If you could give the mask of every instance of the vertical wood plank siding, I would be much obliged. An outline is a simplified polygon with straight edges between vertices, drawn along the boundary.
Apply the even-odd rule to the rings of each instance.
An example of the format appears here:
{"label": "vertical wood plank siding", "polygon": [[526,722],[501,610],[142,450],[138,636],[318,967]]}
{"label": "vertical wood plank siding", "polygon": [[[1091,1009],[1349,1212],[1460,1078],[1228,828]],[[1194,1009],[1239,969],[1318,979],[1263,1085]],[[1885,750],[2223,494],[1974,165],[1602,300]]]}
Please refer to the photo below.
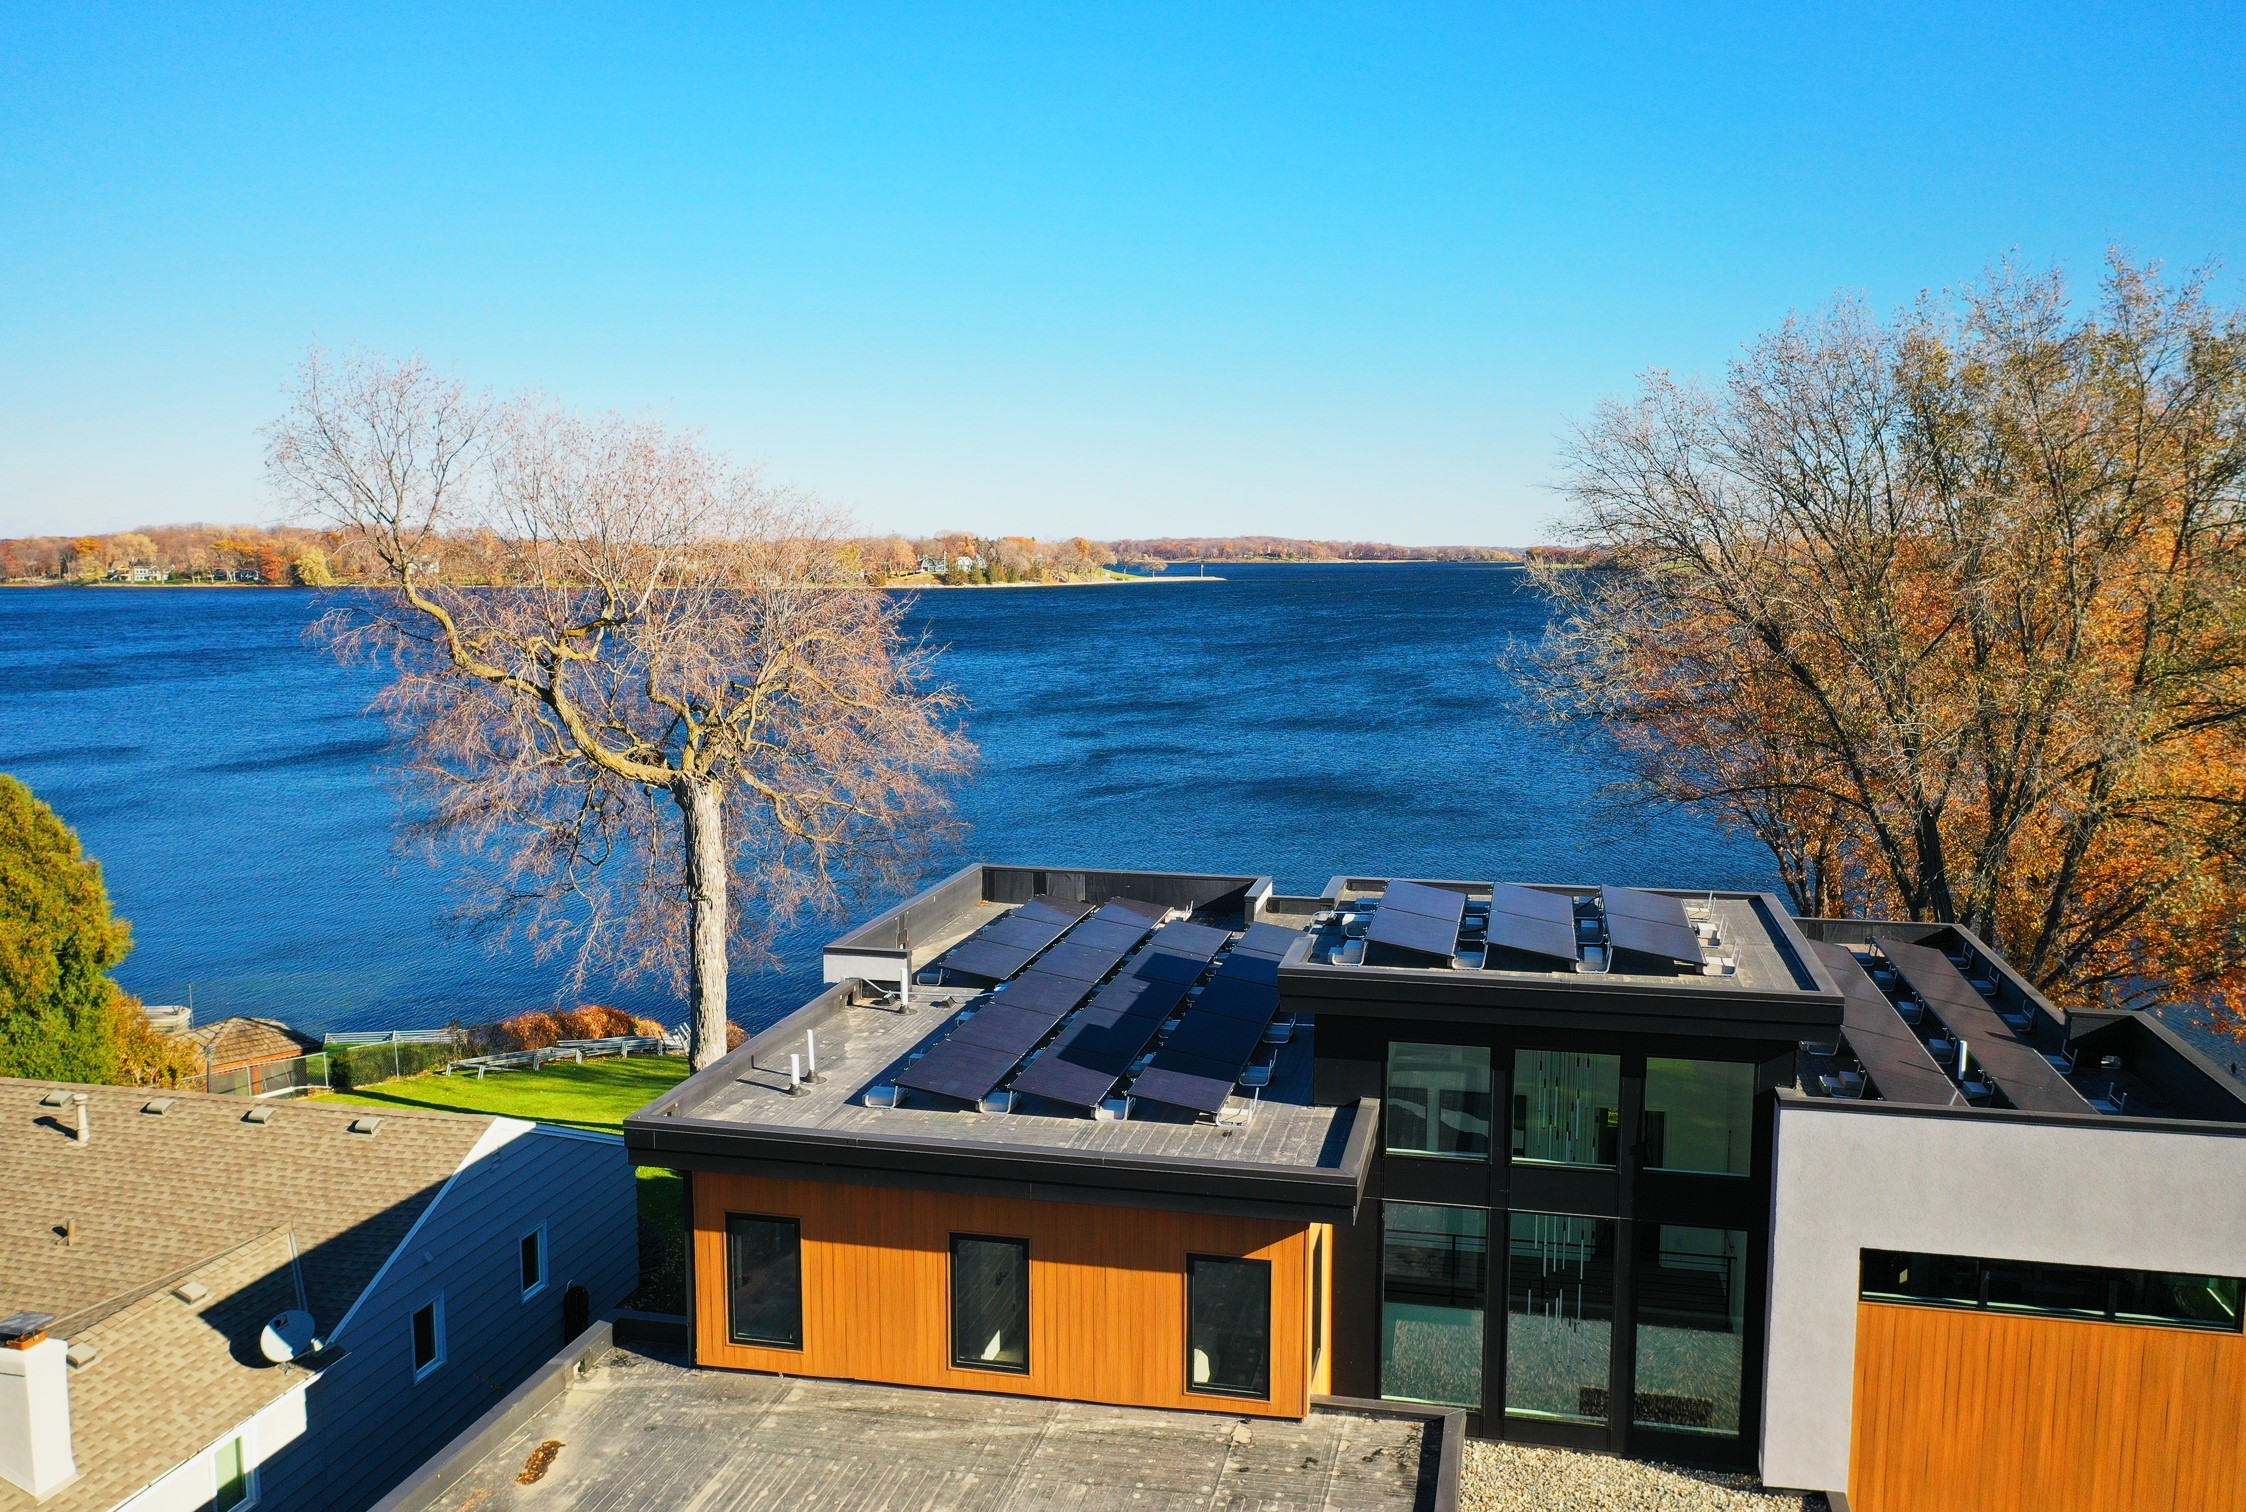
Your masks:
{"label": "vertical wood plank siding", "polygon": [[2233,1334],[1862,1302],[1859,1307],[1850,1505],[1861,1512],[2246,1512],[2246,1338]]}
{"label": "vertical wood plank siding", "polygon": [[[1300,1418],[1326,1374],[1310,1362],[1311,1236],[1324,1225],[701,1173],[693,1181],[696,1359],[702,1364],[791,1374],[1096,1402]],[[1186,1258],[1190,1254],[1262,1259],[1272,1264],[1271,1393],[1268,1402],[1186,1391]],[[949,1241],[954,1233],[1026,1238],[1030,1253],[1030,1369],[1027,1375],[952,1368],[949,1336]],[[724,1224],[728,1212],[793,1217],[802,1224],[804,1348],[796,1351],[728,1342]]]}

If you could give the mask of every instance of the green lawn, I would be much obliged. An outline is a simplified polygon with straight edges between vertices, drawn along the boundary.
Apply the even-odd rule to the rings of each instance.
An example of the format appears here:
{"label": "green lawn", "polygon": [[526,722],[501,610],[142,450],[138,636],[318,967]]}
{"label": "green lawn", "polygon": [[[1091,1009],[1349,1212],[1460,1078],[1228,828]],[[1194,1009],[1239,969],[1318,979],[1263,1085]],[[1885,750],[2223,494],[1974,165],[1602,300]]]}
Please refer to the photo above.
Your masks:
{"label": "green lawn", "polygon": [[[542,1070],[493,1072],[480,1080],[470,1075],[427,1074],[373,1084],[348,1092],[315,1094],[314,1101],[509,1116],[606,1133],[620,1133],[622,1119],[682,1081],[690,1070],[684,1057],[650,1056],[552,1064]],[[673,1171],[639,1168],[641,1287],[632,1304],[651,1311],[685,1312],[685,1236],[684,1183]]]}

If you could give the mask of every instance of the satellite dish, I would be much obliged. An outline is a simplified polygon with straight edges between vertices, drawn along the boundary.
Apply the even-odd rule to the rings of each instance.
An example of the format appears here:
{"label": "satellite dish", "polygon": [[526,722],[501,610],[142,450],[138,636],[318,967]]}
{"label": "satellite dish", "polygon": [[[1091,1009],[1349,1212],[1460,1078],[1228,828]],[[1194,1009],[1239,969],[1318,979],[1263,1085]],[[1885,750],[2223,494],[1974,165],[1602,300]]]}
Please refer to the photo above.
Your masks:
{"label": "satellite dish", "polygon": [[309,1312],[299,1309],[290,1309],[275,1316],[265,1325],[260,1337],[261,1352],[272,1363],[282,1363],[292,1360],[312,1349],[316,1343],[314,1319]]}

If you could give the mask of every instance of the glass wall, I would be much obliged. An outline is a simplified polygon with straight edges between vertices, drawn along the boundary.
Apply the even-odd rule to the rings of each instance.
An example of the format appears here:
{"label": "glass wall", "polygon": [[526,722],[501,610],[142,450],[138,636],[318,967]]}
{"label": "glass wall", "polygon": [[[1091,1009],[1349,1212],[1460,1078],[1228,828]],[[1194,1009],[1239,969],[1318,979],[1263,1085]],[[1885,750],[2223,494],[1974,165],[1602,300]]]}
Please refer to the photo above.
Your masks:
{"label": "glass wall", "polygon": [[1386,1107],[1387,1151],[1460,1158],[1487,1159],[1490,1149],[1491,1052],[1487,1047],[1392,1043],[1389,1049]]}
{"label": "glass wall", "polygon": [[1745,1324],[1746,1235],[1743,1231],[1657,1224],[1639,1224],[1637,1241],[1634,1424],[1649,1428],[1726,1435],[1739,1434]]}
{"label": "glass wall", "polygon": [[1620,1101],[1620,1061],[1618,1056],[1552,1051],[1519,1050],[1514,1061],[1512,1155],[1517,1161],[1610,1167],[1616,1163]]}
{"label": "glass wall", "polygon": [[951,1241],[952,1361],[954,1367],[1022,1373],[1028,1371],[1030,1251],[1026,1239],[954,1236]]}
{"label": "glass wall", "polygon": [[1192,1256],[1188,1258],[1189,1390],[1261,1398],[1269,1397],[1270,1316],[1270,1263],[1258,1260]]}
{"label": "glass wall", "polygon": [[1383,1397],[1480,1409],[1483,1388],[1483,1350],[1489,1215],[1485,1209],[1388,1201],[1383,1204],[1383,1270],[1381,1388]]}
{"label": "glass wall", "polygon": [[1647,1168],[1673,1171],[1743,1176],[1750,1173],[1755,1066],[1749,1063],[1647,1058],[1644,1121]]}
{"label": "glass wall", "polygon": [[729,1340],[735,1343],[802,1348],[800,1225],[796,1219],[728,1213],[726,1223]]}
{"label": "glass wall", "polygon": [[1593,1423],[1606,1423],[1612,1361],[1616,1223],[1608,1219],[1515,1212],[1510,1218],[1505,1412],[1512,1415]]}

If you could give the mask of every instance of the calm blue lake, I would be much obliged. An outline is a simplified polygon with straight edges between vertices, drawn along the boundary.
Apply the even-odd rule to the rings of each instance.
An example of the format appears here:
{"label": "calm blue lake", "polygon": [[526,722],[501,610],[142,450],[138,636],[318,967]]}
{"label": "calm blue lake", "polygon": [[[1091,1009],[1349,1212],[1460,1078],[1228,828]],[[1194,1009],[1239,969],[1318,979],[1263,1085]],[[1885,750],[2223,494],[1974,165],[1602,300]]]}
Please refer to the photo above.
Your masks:
{"label": "calm blue lake", "polygon": [[[1309,890],[1337,871],[1720,887],[1776,885],[1761,851],[1689,814],[1612,811],[1596,756],[1509,716],[1497,656],[1507,643],[1542,633],[1548,608],[1518,570],[1480,565],[1228,566],[1224,582],[926,593],[914,605],[916,624],[946,650],[945,676],[967,696],[982,769],[960,796],[972,853],[992,860],[1272,873],[1284,890]],[[272,591],[29,590],[0,593],[0,768],[23,778],[72,824],[101,863],[137,946],[119,975],[145,1001],[194,1002],[198,1016],[272,1014],[313,1030],[413,1027],[492,1017],[557,1000],[559,968],[448,930],[446,874],[392,848],[397,805],[384,780],[385,730],[363,712],[377,684],[302,642],[323,595]],[[827,924],[799,932],[779,969],[736,978],[735,1018],[755,1027],[812,991]],[[677,1021],[681,1006],[650,984],[595,982],[581,995]]]}

